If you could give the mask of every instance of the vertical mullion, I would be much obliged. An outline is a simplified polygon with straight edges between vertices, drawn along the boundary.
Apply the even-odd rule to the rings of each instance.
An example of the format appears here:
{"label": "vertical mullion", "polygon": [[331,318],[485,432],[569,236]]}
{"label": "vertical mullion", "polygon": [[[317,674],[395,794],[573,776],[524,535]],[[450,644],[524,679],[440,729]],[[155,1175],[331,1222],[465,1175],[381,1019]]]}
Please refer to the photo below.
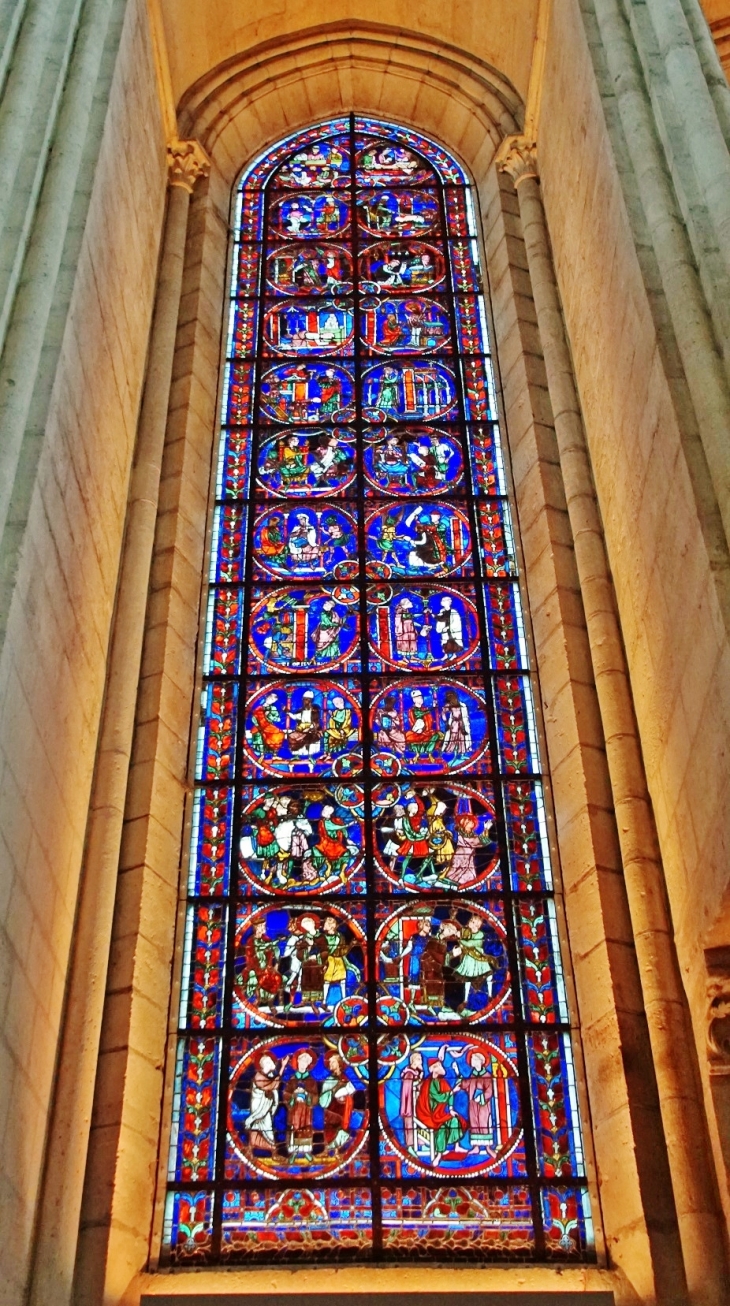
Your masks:
{"label": "vertical mullion", "polygon": [[377,994],[375,939],[377,929],[373,843],[371,745],[369,722],[370,706],[365,521],[364,450],[359,252],[359,232],[357,216],[356,139],[355,114],[350,115],[350,150],[351,244],[353,267],[354,319],[354,362],[356,417],[356,434],[358,565],[360,628],[364,820],[364,847],[366,882],[368,994],[368,1093],[370,1126],[369,1149],[371,1203],[372,1207],[373,1257],[378,1258],[382,1251],[382,1225],[379,1152]]}
{"label": "vertical mullion", "polygon": [[[488,580],[484,574],[482,551],[472,464],[471,425],[467,420],[464,398],[463,359],[457,321],[451,259],[452,246],[443,182],[439,179],[439,196],[446,270],[447,300],[450,315],[459,412],[464,434],[464,456],[467,509],[472,532],[476,598],[479,617],[483,683],[488,705],[487,718],[491,753],[496,825],[503,879],[502,896],[513,1001],[513,1014],[519,1093],[535,1242],[535,1257],[544,1259],[544,1237],[533,1120],[533,1112],[526,1044],[526,1027],[524,1018],[503,795],[494,683],[495,675],[491,669],[491,663],[485,591]],[[492,342],[482,341],[484,348]]]}

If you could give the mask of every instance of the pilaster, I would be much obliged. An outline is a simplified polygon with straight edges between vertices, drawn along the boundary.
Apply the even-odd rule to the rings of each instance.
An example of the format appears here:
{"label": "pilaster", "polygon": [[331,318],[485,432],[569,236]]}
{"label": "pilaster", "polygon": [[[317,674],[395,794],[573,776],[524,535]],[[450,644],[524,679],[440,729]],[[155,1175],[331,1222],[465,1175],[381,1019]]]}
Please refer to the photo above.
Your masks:
{"label": "pilaster", "polygon": [[30,1299],[31,1306],[70,1302],[104,1007],[125,802],[133,736],[167,412],[180,300],[190,195],[198,178],[210,172],[208,159],[196,141],[175,141],[168,151],[169,195],[147,369],[130,484],[124,548],[108,662],[106,695],[102,715],[94,787],[91,798],[82,880],[52,1116]]}
{"label": "pilaster", "polygon": [[704,1112],[697,1087],[697,1071],[667,904],[665,882],[633,706],[633,700],[573,369],[553,267],[539,183],[536,144],[523,138],[508,138],[497,154],[497,167],[512,177],[518,196],[528,262],[553,411],[563,481],[585,616],[622,858],[623,877],[633,933],[663,1125],[663,1136],[656,1130],[652,1145],[657,1159],[665,1149],[674,1192],[690,1301],[718,1304],[723,1300],[722,1234],[715,1189],[710,1177],[710,1156]]}

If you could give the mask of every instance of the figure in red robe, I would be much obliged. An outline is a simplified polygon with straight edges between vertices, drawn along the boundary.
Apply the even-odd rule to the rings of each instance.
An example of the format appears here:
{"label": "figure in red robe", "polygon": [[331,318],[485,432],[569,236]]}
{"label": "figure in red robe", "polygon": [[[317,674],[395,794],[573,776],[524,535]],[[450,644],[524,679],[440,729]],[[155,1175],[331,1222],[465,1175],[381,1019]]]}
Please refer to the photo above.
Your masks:
{"label": "figure in red robe", "polygon": [[428,1075],[423,1081],[418,1092],[415,1114],[418,1121],[432,1131],[433,1137],[434,1165],[438,1165],[444,1152],[453,1151],[460,1155],[467,1155],[468,1149],[458,1144],[468,1125],[455,1111],[453,1105],[453,1090],[448,1082],[446,1069],[443,1063],[446,1048],[442,1048],[437,1059],[431,1062]]}

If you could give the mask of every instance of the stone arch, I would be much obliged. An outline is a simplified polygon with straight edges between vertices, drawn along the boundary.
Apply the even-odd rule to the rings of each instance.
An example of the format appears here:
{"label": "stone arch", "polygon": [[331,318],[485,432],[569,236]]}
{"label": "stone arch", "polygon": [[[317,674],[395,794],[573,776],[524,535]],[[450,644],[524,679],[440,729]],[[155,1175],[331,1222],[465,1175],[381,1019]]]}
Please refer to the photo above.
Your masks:
{"label": "stone arch", "polygon": [[525,114],[520,96],[508,79],[490,64],[461,49],[403,29],[376,24],[336,22],[298,31],[279,40],[265,42],[219,64],[185,91],[178,107],[180,134],[198,138],[229,185],[245,163],[278,138],[312,122],[355,109],[411,125],[439,139],[464,161],[480,186],[502,138],[519,130]]}

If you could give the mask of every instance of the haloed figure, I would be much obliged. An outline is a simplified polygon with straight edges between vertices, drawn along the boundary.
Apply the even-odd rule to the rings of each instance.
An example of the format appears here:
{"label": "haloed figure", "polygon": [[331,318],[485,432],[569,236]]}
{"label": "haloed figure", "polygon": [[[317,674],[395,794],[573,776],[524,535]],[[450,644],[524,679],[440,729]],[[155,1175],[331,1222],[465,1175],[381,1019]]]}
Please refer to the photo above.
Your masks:
{"label": "haloed figure", "polygon": [[287,1109],[287,1149],[291,1159],[311,1160],[313,1147],[313,1112],[318,1100],[318,1084],[310,1072],[316,1058],[313,1053],[305,1049],[296,1054],[294,1060],[294,1071],[284,1086],[284,1103]]}

